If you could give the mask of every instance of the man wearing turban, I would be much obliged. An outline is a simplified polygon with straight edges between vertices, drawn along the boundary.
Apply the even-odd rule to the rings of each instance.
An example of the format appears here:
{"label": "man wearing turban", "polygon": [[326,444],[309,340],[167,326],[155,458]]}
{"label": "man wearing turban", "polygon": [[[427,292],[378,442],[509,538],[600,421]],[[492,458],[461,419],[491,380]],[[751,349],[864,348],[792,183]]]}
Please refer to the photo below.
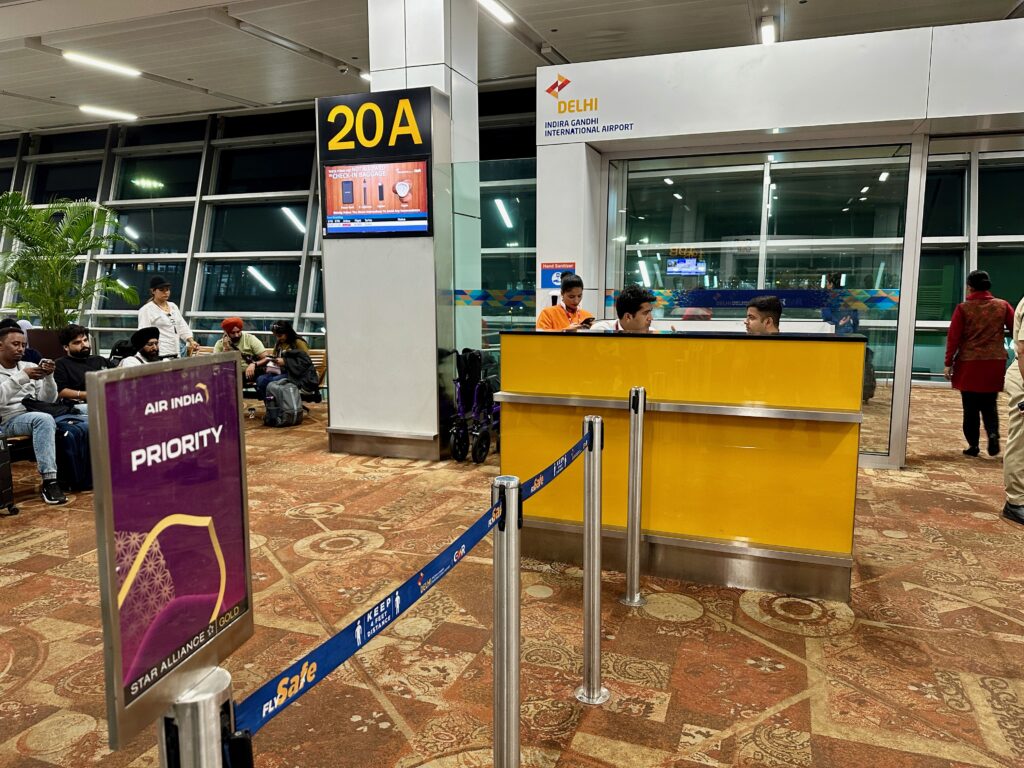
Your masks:
{"label": "man wearing turban", "polygon": [[225,335],[215,343],[214,353],[234,351],[240,353],[246,365],[245,374],[246,385],[254,384],[256,379],[270,359],[270,353],[256,336],[243,330],[243,320],[238,317],[228,317],[222,321],[221,325]]}

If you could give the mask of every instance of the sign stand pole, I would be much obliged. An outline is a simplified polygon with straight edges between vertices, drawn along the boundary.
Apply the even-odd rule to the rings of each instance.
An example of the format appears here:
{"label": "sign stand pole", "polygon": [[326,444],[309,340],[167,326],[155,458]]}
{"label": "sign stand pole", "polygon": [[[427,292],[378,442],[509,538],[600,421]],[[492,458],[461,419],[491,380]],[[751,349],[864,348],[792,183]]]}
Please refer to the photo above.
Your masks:
{"label": "sign stand pole", "polygon": [[[160,768],[223,768],[223,749],[224,725],[230,735],[234,731],[231,703],[231,674],[222,667],[215,667],[194,686],[179,697],[157,724]],[[222,724],[222,719],[226,713],[228,722]]]}

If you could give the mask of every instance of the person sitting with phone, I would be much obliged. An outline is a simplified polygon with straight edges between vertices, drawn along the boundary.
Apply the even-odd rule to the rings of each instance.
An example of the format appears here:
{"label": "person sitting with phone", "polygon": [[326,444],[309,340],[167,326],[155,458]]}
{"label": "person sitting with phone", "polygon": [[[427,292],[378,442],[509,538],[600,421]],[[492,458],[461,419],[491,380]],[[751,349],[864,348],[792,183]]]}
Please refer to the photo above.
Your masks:
{"label": "person sitting with phone", "polygon": [[552,331],[575,330],[589,327],[594,321],[594,315],[580,308],[584,290],[584,284],[581,277],[571,272],[562,272],[560,280],[560,300],[558,304],[543,309],[536,322],[536,331]]}
{"label": "person sitting with phone", "polygon": [[41,496],[44,502],[53,505],[65,504],[67,500],[57,481],[56,450],[56,423],[53,416],[45,412],[29,410],[26,403],[56,404],[57,400],[57,389],[53,376],[55,365],[52,360],[42,359],[38,365],[21,361],[28,342],[22,328],[0,327],[0,430],[7,436],[23,435],[31,436],[38,470],[42,478]]}
{"label": "person sitting with phone", "polygon": [[617,320],[604,320],[594,323],[589,329],[593,331],[614,331],[630,333],[650,333],[653,319],[653,310],[657,299],[648,289],[636,284],[632,284],[624,287],[617,297],[615,303]]}
{"label": "person sitting with phone", "polygon": [[258,374],[263,372],[270,359],[270,353],[258,338],[253,334],[243,331],[243,320],[238,317],[228,317],[220,323],[225,334],[214,346],[214,353],[233,351],[239,352],[246,364],[245,373],[245,381],[247,385],[255,384]]}

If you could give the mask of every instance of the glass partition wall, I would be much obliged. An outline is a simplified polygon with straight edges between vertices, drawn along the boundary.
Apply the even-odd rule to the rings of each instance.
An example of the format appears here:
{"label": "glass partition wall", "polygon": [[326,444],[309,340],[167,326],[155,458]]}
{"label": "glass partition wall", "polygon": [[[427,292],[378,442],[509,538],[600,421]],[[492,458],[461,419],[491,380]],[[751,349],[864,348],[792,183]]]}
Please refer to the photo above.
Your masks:
{"label": "glass partition wall", "polygon": [[[773,292],[784,290],[822,291],[830,274],[838,275],[838,286],[855,299],[860,332],[868,337],[869,356],[876,372],[874,393],[866,385],[861,451],[886,454],[889,448],[898,307],[903,262],[910,162],[910,145],[611,161],[609,177],[611,187],[606,288],[611,291],[633,282],[664,293],[656,317],[678,321],[676,328],[686,330],[686,320],[743,318],[745,306],[717,306],[713,298],[698,312],[700,292],[733,289]],[[822,308],[785,309],[781,327],[800,331],[794,320],[822,320]]]}

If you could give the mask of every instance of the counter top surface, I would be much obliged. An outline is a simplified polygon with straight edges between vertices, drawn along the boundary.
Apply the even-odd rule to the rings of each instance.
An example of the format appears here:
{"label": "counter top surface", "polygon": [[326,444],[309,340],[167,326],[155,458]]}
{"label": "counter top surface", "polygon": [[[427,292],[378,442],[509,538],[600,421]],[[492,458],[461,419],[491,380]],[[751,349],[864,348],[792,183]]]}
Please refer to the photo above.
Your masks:
{"label": "counter top surface", "polygon": [[608,331],[582,331],[547,331],[525,330],[501,330],[500,335],[542,336],[580,338],[634,337],[639,338],[667,338],[749,340],[852,342],[867,342],[866,336],[859,334],[846,334],[784,333],[768,335],[758,335],[730,332],[658,332],[645,334]]}

